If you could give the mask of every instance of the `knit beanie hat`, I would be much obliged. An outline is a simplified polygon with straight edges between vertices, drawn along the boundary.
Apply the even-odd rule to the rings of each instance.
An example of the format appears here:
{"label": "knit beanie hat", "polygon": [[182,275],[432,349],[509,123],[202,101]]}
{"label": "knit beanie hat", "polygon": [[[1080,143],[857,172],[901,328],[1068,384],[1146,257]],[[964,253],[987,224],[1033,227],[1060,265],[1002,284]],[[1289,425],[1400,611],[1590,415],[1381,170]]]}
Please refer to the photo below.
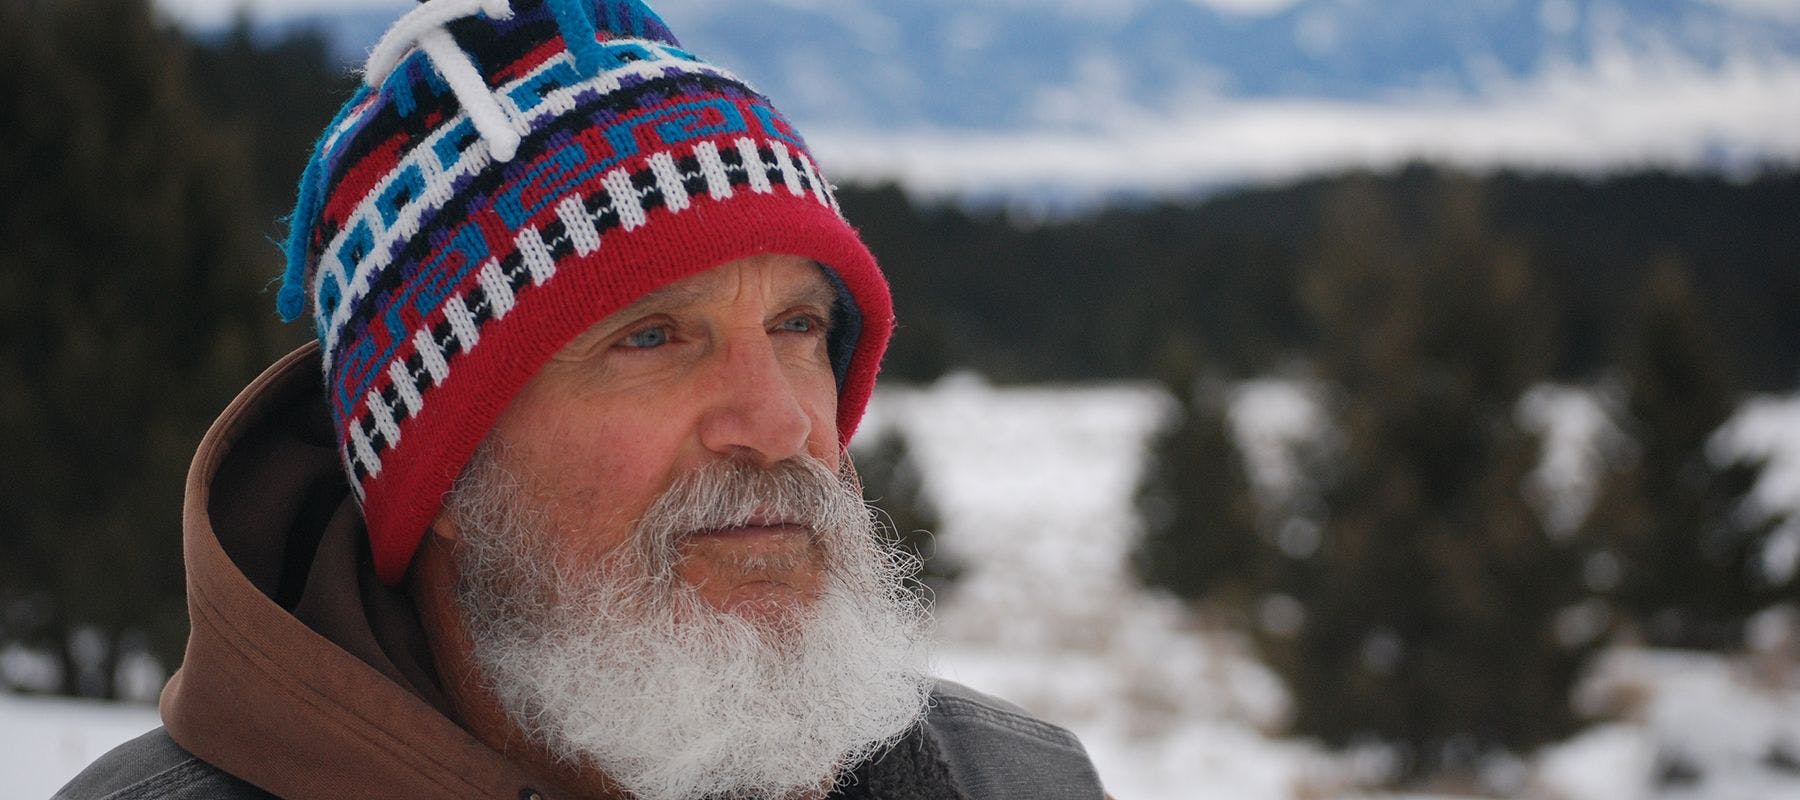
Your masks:
{"label": "knit beanie hat", "polygon": [[326,129],[301,180],[278,305],[288,321],[311,309],[321,344],[326,392],[342,461],[366,520],[376,572],[386,583],[398,583],[455,478],[501,412],[546,359],[584,329],[656,288],[738,258],[767,253],[796,255],[816,262],[839,293],[828,348],[839,386],[837,429],[846,444],[861,418],[893,323],[887,284],[839,206],[800,136],[772,105],[743,81],[683,50],[662,20],[638,0],[428,0],[399,19],[370,53],[364,83]]}

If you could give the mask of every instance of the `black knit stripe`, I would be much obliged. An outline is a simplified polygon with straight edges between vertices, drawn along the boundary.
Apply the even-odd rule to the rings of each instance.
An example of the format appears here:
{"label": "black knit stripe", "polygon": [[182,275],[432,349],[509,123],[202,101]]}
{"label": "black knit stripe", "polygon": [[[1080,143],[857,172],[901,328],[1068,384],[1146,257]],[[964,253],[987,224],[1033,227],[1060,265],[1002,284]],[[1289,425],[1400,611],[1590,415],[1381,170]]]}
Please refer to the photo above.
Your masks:
{"label": "black knit stripe", "polygon": [[477,71],[485,76],[493,74],[525,57],[534,49],[553,38],[560,38],[560,32],[553,17],[548,11],[523,2],[513,2],[514,16],[506,20],[497,20],[483,16],[464,17],[450,21],[445,27],[475,64]]}

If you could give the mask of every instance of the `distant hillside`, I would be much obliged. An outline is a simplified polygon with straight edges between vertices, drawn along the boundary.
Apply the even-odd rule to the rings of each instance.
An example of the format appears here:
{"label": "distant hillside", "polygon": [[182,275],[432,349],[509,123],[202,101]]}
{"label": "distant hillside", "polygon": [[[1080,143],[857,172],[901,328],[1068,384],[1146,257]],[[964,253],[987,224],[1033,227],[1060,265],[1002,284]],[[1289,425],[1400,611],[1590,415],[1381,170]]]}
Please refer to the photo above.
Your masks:
{"label": "distant hillside", "polygon": [[[1597,180],[1562,175],[1510,173],[1485,178],[1417,166],[1382,174],[1352,174],[1219,195],[1203,202],[1119,207],[1064,221],[1030,224],[1005,214],[911,204],[898,189],[850,189],[842,201],[890,275],[902,324],[887,363],[891,373],[927,379],[950,365],[971,366],[1001,379],[1030,381],[1151,375],[1170,343],[1192,342],[1221,370],[1247,375],[1265,372],[1320,346],[1305,309],[1308,276],[1336,252],[1358,252],[1400,263],[1455,225],[1471,253],[1516,252],[1545,291],[1546,314],[1553,320],[1554,380],[1590,380],[1605,374],[1656,263],[1673,262],[1689,274],[1716,340],[1718,361],[1748,386],[1769,392],[1800,387],[1800,231],[1792,220],[1800,204],[1800,171],[1777,172],[1746,182],[1663,173],[1642,173]],[[1381,229],[1345,227],[1346,214],[1382,220]],[[1453,274],[1467,265],[1445,261],[1429,267]]]}

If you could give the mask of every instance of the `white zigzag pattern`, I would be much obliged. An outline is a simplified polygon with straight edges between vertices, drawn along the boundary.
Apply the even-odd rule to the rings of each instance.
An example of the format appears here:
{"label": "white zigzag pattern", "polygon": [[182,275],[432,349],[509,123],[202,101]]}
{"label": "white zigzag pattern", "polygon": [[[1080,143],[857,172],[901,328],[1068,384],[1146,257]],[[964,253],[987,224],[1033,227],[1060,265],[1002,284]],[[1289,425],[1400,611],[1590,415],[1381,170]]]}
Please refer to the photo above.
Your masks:
{"label": "white zigzag pattern", "polygon": [[[485,139],[472,144],[455,164],[443,165],[436,156],[436,147],[468,118],[465,112],[458,112],[406,155],[398,165],[373,186],[350,214],[344,226],[322,251],[312,286],[316,317],[330,320],[323,328],[322,352],[326,371],[330,370],[337,341],[353,307],[369,293],[372,276],[390,264],[394,243],[416,235],[425,212],[450,202],[456,180],[480,171],[492,162]],[[510,96],[512,90],[559,66],[573,68],[573,58],[565,53],[556,54],[525,76],[497,88],[495,93],[522,134],[550,119],[571,112],[578,96],[590,92],[610,93],[621,88],[624,79],[664,77],[671,67],[687,74],[710,75],[748,85],[729,71],[692,59],[660,43],[647,40],[620,40],[615,44],[632,43],[656,55],[549,92],[530,112],[522,111]],[[377,202],[408,167],[417,167],[427,189],[403,205],[391,227],[384,224]],[[374,246],[348,274],[338,254],[347,238],[362,224],[373,233]],[[343,288],[337,307],[328,310],[319,305],[320,289],[328,279]],[[354,124],[347,119],[339,132]]]}

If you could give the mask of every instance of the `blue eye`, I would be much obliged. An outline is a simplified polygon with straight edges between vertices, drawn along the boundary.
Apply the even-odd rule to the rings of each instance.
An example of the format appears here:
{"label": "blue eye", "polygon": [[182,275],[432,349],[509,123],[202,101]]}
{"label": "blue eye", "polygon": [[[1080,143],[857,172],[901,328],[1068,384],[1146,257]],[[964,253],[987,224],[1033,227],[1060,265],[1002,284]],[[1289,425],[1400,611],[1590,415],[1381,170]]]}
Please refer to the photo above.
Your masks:
{"label": "blue eye", "polygon": [[779,327],[783,331],[804,333],[814,331],[817,322],[812,318],[807,316],[796,316],[783,321]]}
{"label": "blue eye", "polygon": [[668,343],[668,329],[664,326],[656,326],[637,331],[626,336],[622,341],[623,345],[630,348],[647,349],[656,347]]}

